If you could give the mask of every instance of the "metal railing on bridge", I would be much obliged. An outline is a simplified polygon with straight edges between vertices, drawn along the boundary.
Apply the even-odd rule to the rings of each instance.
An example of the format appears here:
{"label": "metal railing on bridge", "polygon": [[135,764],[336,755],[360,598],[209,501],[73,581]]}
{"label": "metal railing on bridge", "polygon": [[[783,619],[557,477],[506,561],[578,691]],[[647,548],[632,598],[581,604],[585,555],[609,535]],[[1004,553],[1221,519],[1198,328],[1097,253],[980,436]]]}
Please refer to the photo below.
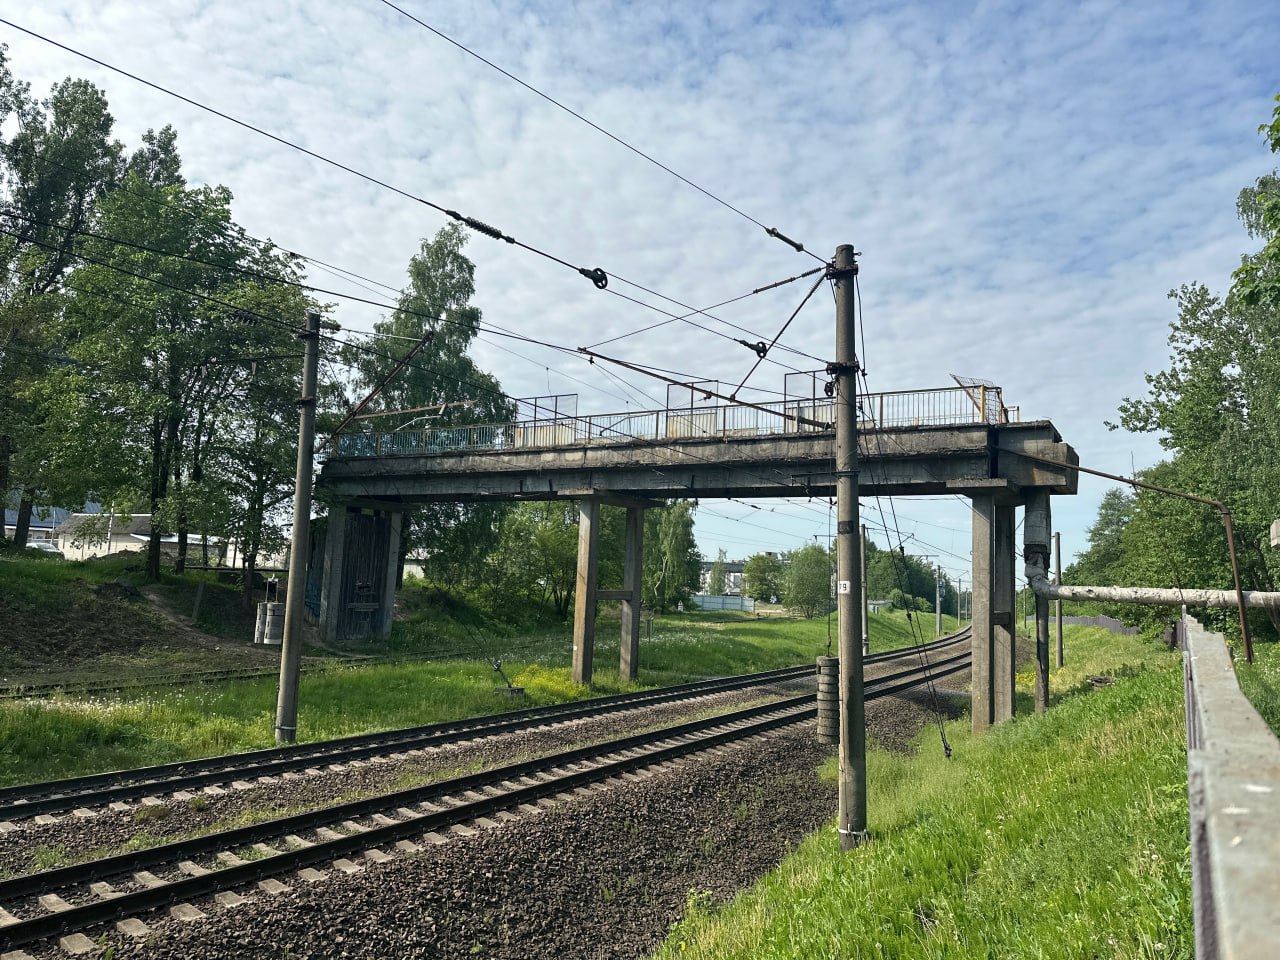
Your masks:
{"label": "metal railing on bridge", "polygon": [[[788,400],[751,406],[725,405],[586,415],[559,415],[505,423],[380,431],[350,429],[337,437],[335,455],[342,458],[435,455],[468,451],[529,449],[706,438],[737,439],[834,430],[835,404],[828,398]],[[999,387],[981,388],[981,397],[975,397],[975,388],[955,387],[867,394],[859,397],[860,429],[891,428],[1009,421],[1011,411],[1003,406]]]}

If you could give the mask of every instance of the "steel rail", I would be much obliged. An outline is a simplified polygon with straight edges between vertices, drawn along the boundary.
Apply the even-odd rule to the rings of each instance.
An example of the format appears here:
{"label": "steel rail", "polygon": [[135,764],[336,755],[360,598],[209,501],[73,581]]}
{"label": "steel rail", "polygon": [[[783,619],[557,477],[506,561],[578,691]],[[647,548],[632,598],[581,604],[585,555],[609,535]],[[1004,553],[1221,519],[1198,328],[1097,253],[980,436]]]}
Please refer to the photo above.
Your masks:
{"label": "steel rail", "polygon": [[[298,745],[51,781],[0,788],[0,820],[10,820],[135,799],[161,792],[172,792],[304,769],[320,764],[346,762],[412,749],[440,746],[481,735],[494,736],[553,721],[564,722],[760,685],[783,682],[808,676],[815,668],[804,666],[705,681],[699,681],[652,690],[505,713],[490,716]],[[875,654],[868,662],[885,662],[925,650],[938,650],[964,641],[969,631],[962,630],[921,648],[907,648]]]}
{"label": "steel rail", "polygon": [[[166,906],[206,896],[309,865],[464,822],[646,767],[806,720],[817,714],[813,695],[806,695],[540,758],[432,784],[134,852],[0,881],[0,903],[166,864],[237,849],[249,844],[393,809],[408,818],[249,862],[223,867],[134,892],[127,892],[0,927],[0,943],[14,947]],[[919,667],[868,684],[866,700],[891,696],[925,682],[926,668],[934,679],[967,669],[970,653],[950,658],[943,669]],[[477,796],[444,809],[409,816],[404,807],[470,794]],[[501,784],[515,785],[501,794],[484,795],[477,792]],[[522,785],[514,783],[538,776],[548,779]],[[918,675],[897,683],[885,682],[910,673]],[[594,763],[588,769],[562,770],[583,763]]]}

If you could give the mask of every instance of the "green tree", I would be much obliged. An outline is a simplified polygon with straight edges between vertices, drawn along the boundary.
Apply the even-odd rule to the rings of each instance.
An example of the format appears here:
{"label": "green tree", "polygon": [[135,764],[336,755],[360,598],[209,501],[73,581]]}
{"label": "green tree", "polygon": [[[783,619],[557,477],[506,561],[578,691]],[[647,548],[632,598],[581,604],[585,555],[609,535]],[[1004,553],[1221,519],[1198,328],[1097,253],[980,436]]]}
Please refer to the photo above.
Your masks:
{"label": "green tree", "polygon": [[519,502],[503,519],[500,543],[490,557],[497,579],[504,589],[514,589],[542,604],[552,604],[558,616],[563,620],[568,614],[575,590],[578,536],[578,512],[576,504],[562,501]]}
{"label": "green tree", "polygon": [[91,218],[95,204],[118,179],[122,146],[111,137],[113,121],[102,92],[86,81],[69,79],[54,85],[48,98],[38,102],[31,97],[28,86],[14,78],[7,62],[7,49],[0,44],[0,126],[12,122],[13,136],[0,140],[0,196],[4,209],[0,222],[0,498],[16,486],[21,488],[17,540],[24,543],[34,495],[43,491],[42,460],[30,449],[45,427],[44,412],[23,396],[30,386],[63,360],[61,345],[53,339],[49,326],[62,307],[62,282],[73,261],[78,233]]}
{"label": "green tree", "polygon": [[[468,234],[453,223],[441,229],[432,240],[424,240],[408,267],[408,284],[391,316],[374,324],[374,336],[357,338],[343,358],[358,370],[352,386],[359,400],[385,379],[413,344],[425,338],[426,345],[408,367],[386,384],[367,410],[387,413],[431,406],[437,409],[374,419],[379,431],[389,432],[410,427],[450,428],[478,424],[506,424],[515,418],[514,405],[505,397],[496,378],[479,369],[467,351],[479,330],[482,312],[471,303],[475,290],[474,263],[463,253]],[[419,507],[407,513],[401,551],[426,554],[433,578],[446,584],[478,579],[488,556],[499,542],[506,504],[441,504]]]}
{"label": "green tree", "polygon": [[766,602],[782,595],[782,581],[784,570],[781,560],[776,554],[767,552],[753,555],[745,562],[743,570],[743,593],[759,601]]}
{"label": "green tree", "polygon": [[[297,356],[292,323],[300,323],[307,302],[295,288],[246,278],[238,269],[292,275],[291,261],[249,242],[230,217],[231,194],[223,187],[187,188],[178,175],[172,130],[146,136],[144,149],[132,159],[120,187],[99,202],[94,232],[80,247],[87,259],[68,274],[68,293],[55,329],[69,360],[32,387],[30,398],[50,416],[38,445],[48,490],[61,502],[76,503],[91,495],[107,503],[145,501],[153,518],[148,551],[148,575],[159,576],[161,531],[177,531],[182,547],[193,515],[204,521],[229,515],[228,505],[238,499],[262,514],[280,479],[278,472],[261,490],[263,502],[253,503],[254,489],[236,495],[230,488],[237,473],[253,472],[252,451],[260,452],[264,433],[279,431],[278,443],[288,445],[288,418],[257,416],[258,437],[253,437],[242,405],[252,391],[246,384],[256,368],[238,358],[262,357],[264,373],[278,354]],[[296,380],[278,366],[272,380],[274,400],[297,397]],[[191,256],[189,260],[124,246],[118,240]]]}
{"label": "green tree", "polygon": [[[1161,486],[1224,502],[1233,514],[1243,587],[1274,591],[1280,569],[1274,551],[1264,546],[1270,523],[1280,515],[1280,413],[1275,402],[1280,390],[1280,188],[1274,172],[1242,191],[1236,208],[1250,236],[1263,241],[1262,250],[1244,257],[1227,297],[1215,296],[1204,284],[1188,284],[1170,293],[1177,306],[1177,320],[1170,326],[1168,367],[1146,377],[1147,394],[1122,402],[1119,425],[1131,431],[1157,433],[1169,459],[1143,474]],[[1228,587],[1231,582],[1224,532],[1213,508],[1144,491],[1135,496],[1118,541],[1124,549],[1114,559],[1093,547],[1071,573],[1075,577],[1108,577],[1127,585]],[[1280,150],[1280,105],[1270,126],[1264,128],[1274,149]],[[1280,627],[1280,619],[1272,615],[1271,628]]]}
{"label": "green tree", "polygon": [[716,560],[712,563],[709,573],[709,580],[708,593],[712,595],[724,595],[726,587],[726,551],[722,547],[718,552]]}
{"label": "green tree", "polygon": [[668,612],[687,599],[698,588],[701,574],[701,558],[693,535],[694,507],[689,500],[676,500],[661,508],[647,510],[645,514],[643,581],[644,604],[656,612]]}
{"label": "green tree", "polygon": [[808,544],[790,554],[785,576],[783,597],[787,606],[800,610],[804,617],[812,617],[829,609],[831,602],[831,585],[833,573],[832,554],[818,544]]}
{"label": "green tree", "polygon": [[[1251,235],[1264,241],[1263,247],[1257,254],[1245,256],[1235,274],[1235,294],[1248,306],[1264,306],[1280,310],[1280,191],[1275,172],[1258,180],[1255,188],[1248,188],[1242,193],[1238,206],[1239,212]],[[1274,153],[1280,153],[1280,95],[1277,95],[1271,122],[1259,128]]]}

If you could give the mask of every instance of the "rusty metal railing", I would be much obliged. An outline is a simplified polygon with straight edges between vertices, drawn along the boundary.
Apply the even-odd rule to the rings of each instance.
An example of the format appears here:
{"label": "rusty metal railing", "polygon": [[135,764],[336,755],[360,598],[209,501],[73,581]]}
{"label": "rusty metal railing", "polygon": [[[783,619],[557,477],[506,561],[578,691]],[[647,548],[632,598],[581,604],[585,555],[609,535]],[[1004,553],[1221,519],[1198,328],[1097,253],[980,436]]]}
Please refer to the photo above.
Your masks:
{"label": "rusty metal railing", "polygon": [[1240,690],[1223,635],[1210,633],[1184,614],[1178,629],[1184,648],[1190,841],[1196,956],[1200,960],[1266,960],[1275,957],[1280,935],[1280,825],[1280,743]]}
{"label": "rusty metal railing", "polygon": [[[337,437],[333,455],[343,458],[435,455],[473,450],[535,449],[599,444],[706,438],[734,439],[834,430],[835,401],[823,398],[797,399],[748,407],[731,405],[541,418],[511,423],[372,432],[367,425],[352,427]],[[975,399],[974,388],[955,387],[867,394],[859,397],[860,429],[1008,422],[1009,410],[1003,406],[999,388],[982,388],[982,397]]]}

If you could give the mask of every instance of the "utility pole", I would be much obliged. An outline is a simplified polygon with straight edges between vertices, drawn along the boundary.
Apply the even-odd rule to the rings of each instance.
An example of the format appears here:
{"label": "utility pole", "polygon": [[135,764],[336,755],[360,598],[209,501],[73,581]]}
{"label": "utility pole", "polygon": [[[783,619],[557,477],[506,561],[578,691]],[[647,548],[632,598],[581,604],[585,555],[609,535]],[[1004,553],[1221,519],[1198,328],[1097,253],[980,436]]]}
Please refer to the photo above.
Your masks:
{"label": "utility pole", "polygon": [[866,524],[861,524],[861,558],[860,562],[861,576],[862,638],[862,652],[864,657],[869,654],[869,612],[867,579],[866,572],[867,539]]}
{"label": "utility pole", "polygon": [[936,589],[935,594],[935,608],[936,618],[935,637],[941,637],[942,633],[943,570],[938,564],[935,568]]}
{"label": "utility pole", "polygon": [[[1063,608],[1061,599],[1056,599],[1055,603],[1057,643],[1056,654],[1056,664],[1059,669],[1064,663],[1063,624]],[[1061,532],[1054,532],[1055,565],[1055,584],[1060,586],[1062,582],[1061,553]]]}
{"label": "utility pole", "polygon": [[962,614],[963,592],[963,577],[958,575],[956,588],[957,596],[957,606],[956,613],[958,630],[962,626],[963,620]]}
{"label": "utility pole", "polygon": [[836,359],[826,370],[836,381],[836,395],[837,593],[840,717],[838,834],[842,851],[852,851],[868,839],[867,826],[865,713],[861,635],[861,553],[858,494],[856,379],[858,368],[855,344],[855,280],[858,270],[852,245],[838,246],[830,273],[835,283],[836,315]]}
{"label": "utility pole", "polygon": [[311,507],[320,313],[308,310],[305,330],[297,334],[304,344],[304,360],[301,398],[297,403],[299,411],[299,435],[293,508],[294,512],[287,587],[275,732],[275,741],[280,744],[290,744],[296,741],[299,671],[302,648],[302,612],[304,601],[307,561],[309,554],[308,539]]}

